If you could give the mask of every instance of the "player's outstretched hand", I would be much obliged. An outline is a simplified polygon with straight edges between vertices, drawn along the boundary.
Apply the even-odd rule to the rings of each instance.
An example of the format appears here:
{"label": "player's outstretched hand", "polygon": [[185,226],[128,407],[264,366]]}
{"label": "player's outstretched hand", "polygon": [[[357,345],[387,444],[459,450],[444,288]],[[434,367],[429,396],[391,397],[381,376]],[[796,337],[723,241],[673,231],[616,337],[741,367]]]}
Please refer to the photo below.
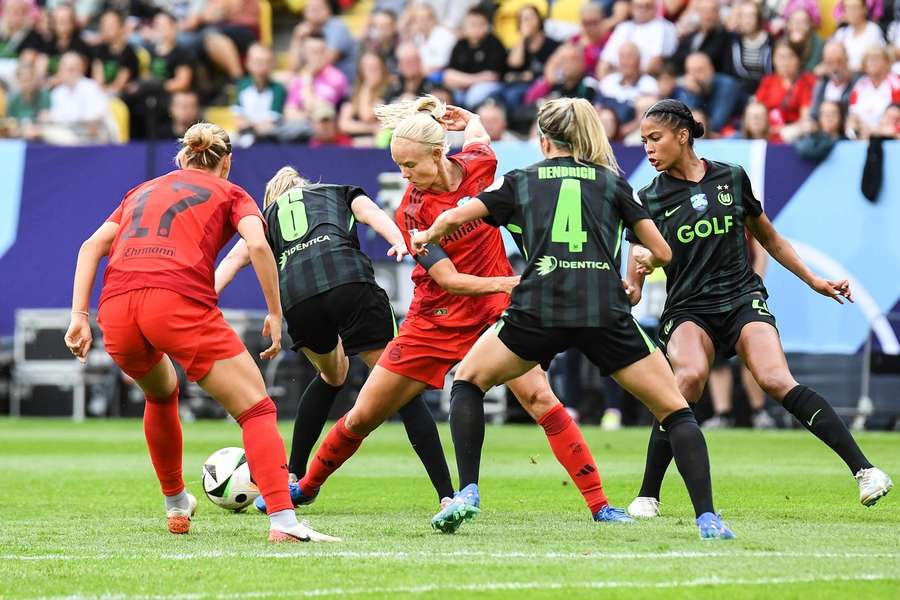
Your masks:
{"label": "player's outstretched hand", "polygon": [[644,275],[648,275],[652,273],[655,268],[653,262],[655,257],[650,250],[640,245],[635,245],[632,254],[638,266],[638,273]]}
{"label": "player's outstretched hand", "polygon": [[393,245],[387,252],[387,256],[396,256],[396,262],[402,262],[404,256],[409,255],[409,251],[406,246],[405,242],[401,241]]}
{"label": "player's outstretched hand", "polygon": [[842,298],[845,298],[852,303],[853,302],[849,281],[845,279],[843,280],[827,280],[823,278],[816,278],[810,285],[815,291],[825,296],[830,297],[840,304],[844,303]]}
{"label": "player's outstretched hand", "polygon": [[260,353],[260,357],[266,360],[270,360],[279,354],[281,347],[282,325],[282,316],[269,313],[265,319],[262,334],[265,337],[271,337],[272,343],[270,347],[264,351]]}
{"label": "player's outstretched hand", "polygon": [[520,283],[520,276],[516,275],[514,276],[502,277],[501,289],[504,293],[511,294],[512,290]]}
{"label": "player's outstretched hand", "polygon": [[411,234],[410,245],[412,249],[412,253],[416,255],[427,255],[428,253],[427,245],[429,241],[428,231],[416,231]]}
{"label": "player's outstretched hand", "polygon": [[627,279],[622,279],[622,284],[628,298],[630,304],[633,306],[637,305],[640,301],[641,297],[641,289],[631,283]]}
{"label": "player's outstretched hand", "polygon": [[72,353],[82,364],[86,363],[86,356],[92,344],[92,334],[89,322],[86,316],[79,314],[73,314],[67,331],[64,338],[67,346]]}
{"label": "player's outstretched hand", "polygon": [[449,131],[464,131],[469,121],[474,115],[474,113],[459,107],[451,105],[447,105],[445,114],[442,120]]}

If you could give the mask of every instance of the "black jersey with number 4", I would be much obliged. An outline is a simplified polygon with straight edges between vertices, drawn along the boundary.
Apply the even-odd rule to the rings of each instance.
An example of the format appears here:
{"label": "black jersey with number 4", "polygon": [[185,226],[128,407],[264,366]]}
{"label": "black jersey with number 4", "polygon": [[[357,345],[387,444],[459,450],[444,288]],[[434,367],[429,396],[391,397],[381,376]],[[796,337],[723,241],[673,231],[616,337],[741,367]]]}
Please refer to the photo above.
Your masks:
{"label": "black jersey with number 4", "polygon": [[754,196],[748,176],[741,166],[704,159],[707,169],[702,179],[696,183],[676,178],[662,172],[647,186],[637,192],[672,250],[673,258],[665,268],[667,279],[667,296],[664,317],[672,311],[686,309],[701,312],[722,312],[731,310],[742,300],[753,294],[767,298],[767,293],[760,277],[752,270],[744,228],[745,216],[758,217],[763,211],[761,204]]}
{"label": "black jersey with number 4", "polygon": [[520,284],[512,292],[510,308],[537,317],[543,327],[600,327],[615,321],[621,312],[630,313],[630,307],[619,276],[621,243],[623,228],[649,216],[624,178],[604,167],[577,162],[570,156],[542,161],[524,169],[511,171],[478,196],[491,213],[485,222],[504,226],[513,233],[527,262]]}
{"label": "black jersey with number 4", "polygon": [[371,261],[360,249],[354,216],[351,207],[353,200],[366,194],[360,187],[320,184],[289,189],[263,211],[268,227],[267,238],[278,264],[282,307],[285,311],[305,299],[347,283],[364,282],[375,284],[374,272]]}

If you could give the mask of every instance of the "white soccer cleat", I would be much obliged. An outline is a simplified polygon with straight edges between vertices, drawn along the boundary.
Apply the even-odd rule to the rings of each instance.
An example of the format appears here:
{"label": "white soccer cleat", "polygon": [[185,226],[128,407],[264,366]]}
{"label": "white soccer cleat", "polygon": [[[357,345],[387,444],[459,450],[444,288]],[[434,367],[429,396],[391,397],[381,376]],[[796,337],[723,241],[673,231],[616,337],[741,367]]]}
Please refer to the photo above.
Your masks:
{"label": "white soccer cleat", "polygon": [[660,516],[659,506],[659,502],[656,498],[648,497],[637,497],[632,502],[627,509],[628,514],[633,517],[642,518],[654,518]]}
{"label": "white soccer cleat", "polygon": [[167,510],[167,527],[170,533],[175,534],[187,534],[189,531],[192,517],[195,513],[197,508],[197,500],[191,493],[185,493],[188,499],[189,505],[188,509],[183,509],[175,508]]}
{"label": "white soccer cleat", "polygon": [[270,528],[268,541],[277,543],[286,542],[338,542],[343,541],[339,538],[320,533],[314,530],[305,522],[300,522],[294,527],[287,529],[282,529],[274,526]]}
{"label": "white soccer cleat", "polygon": [[892,481],[886,473],[875,467],[865,469],[860,469],[854,476],[858,483],[860,492],[860,502],[865,506],[872,506],[892,489],[893,485]]}

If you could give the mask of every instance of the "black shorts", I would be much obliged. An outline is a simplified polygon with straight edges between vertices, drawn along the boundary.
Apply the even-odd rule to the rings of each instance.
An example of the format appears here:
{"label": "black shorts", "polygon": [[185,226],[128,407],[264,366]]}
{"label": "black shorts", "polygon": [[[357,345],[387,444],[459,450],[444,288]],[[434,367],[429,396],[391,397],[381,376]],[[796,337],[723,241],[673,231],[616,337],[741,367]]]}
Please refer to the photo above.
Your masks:
{"label": "black shorts", "polygon": [[657,347],[630,314],[622,313],[613,324],[604,327],[588,328],[560,327],[543,327],[537,318],[517,311],[508,311],[494,327],[499,338],[511,351],[524,360],[539,362],[545,372],[556,355],[570,348],[578,348],[605,376],[613,373],[651,354]]}
{"label": "black shorts", "polygon": [[305,347],[318,354],[327,354],[335,348],[340,337],[346,355],[354,355],[364,351],[383,348],[392,340],[396,333],[396,323],[389,300],[385,292],[377,285],[362,282],[345,284],[303,300],[292,307],[285,314],[289,334],[293,342],[292,349],[298,351]]}
{"label": "black shorts", "polygon": [[730,311],[713,313],[697,312],[686,309],[679,309],[663,315],[659,331],[659,341],[664,350],[672,334],[681,323],[689,321],[695,323],[708,334],[714,345],[717,359],[728,359],[736,355],[735,347],[744,326],[752,322],[762,322],[770,324],[777,329],[775,316],[769,311],[765,298],[760,297],[749,297]]}

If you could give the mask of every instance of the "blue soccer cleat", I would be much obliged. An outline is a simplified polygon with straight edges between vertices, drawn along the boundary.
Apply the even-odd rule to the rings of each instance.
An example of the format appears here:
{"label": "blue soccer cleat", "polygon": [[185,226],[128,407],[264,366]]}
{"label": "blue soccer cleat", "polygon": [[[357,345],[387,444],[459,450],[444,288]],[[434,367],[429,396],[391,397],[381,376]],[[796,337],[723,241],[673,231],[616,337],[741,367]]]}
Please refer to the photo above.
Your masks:
{"label": "blue soccer cleat", "polygon": [[454,533],[464,521],[474,519],[480,512],[480,499],[477,484],[468,485],[454,495],[453,499],[448,502],[442,502],[442,509],[431,520],[432,528],[443,533]]}
{"label": "blue soccer cleat", "polygon": [[735,535],[724,523],[721,519],[720,515],[711,512],[707,512],[700,515],[696,521],[699,528],[699,535],[702,540],[717,539],[735,539]]}
{"label": "blue soccer cleat", "polygon": [[596,522],[609,522],[630,523],[634,521],[624,510],[612,507],[608,505],[601,508],[600,510],[593,514],[593,520]]}
{"label": "blue soccer cleat", "polygon": [[[289,487],[291,500],[294,506],[307,505],[314,502],[318,494],[318,490],[314,493],[309,495],[305,494],[298,483],[293,481],[289,483]],[[266,505],[263,496],[259,495],[254,502],[254,505],[257,510],[265,514],[266,512]]]}

